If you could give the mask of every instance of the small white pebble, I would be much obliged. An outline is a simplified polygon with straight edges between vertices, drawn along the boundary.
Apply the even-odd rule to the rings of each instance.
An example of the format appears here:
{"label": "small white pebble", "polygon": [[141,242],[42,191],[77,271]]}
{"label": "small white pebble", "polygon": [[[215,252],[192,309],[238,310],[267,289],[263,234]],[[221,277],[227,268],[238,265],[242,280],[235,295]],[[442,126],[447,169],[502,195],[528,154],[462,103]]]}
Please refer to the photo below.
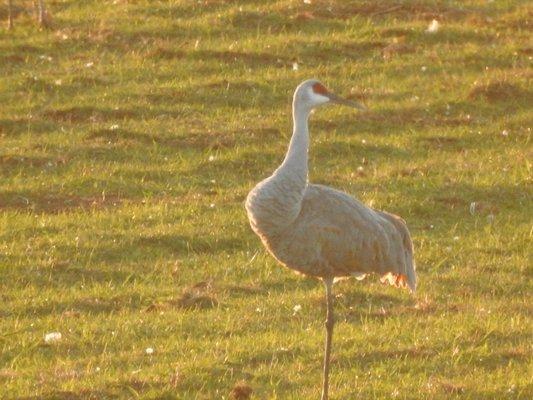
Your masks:
{"label": "small white pebble", "polygon": [[154,349],[151,347],[149,347],[145,349],[145,353],[149,355],[152,355],[154,353]]}
{"label": "small white pebble", "polygon": [[299,68],[299,66],[297,62],[293,62],[292,67],[293,71],[297,71]]}
{"label": "small white pebble", "polygon": [[361,142],[362,144],[366,144],[367,143],[365,139],[362,139]]}
{"label": "small white pebble", "polygon": [[426,66],[422,66],[421,69],[422,72],[424,72],[428,69],[427,68]]}
{"label": "small white pebble", "polygon": [[438,32],[440,25],[439,27],[439,22],[435,19],[433,19],[430,24],[426,30],[427,33],[434,33]]}
{"label": "small white pebble", "polygon": [[209,162],[211,162],[215,160],[215,157],[212,155],[210,155],[208,159]]}
{"label": "small white pebble", "polygon": [[215,204],[213,203],[211,203],[210,206],[210,208],[215,208]]}
{"label": "small white pebble", "polygon": [[59,332],[51,332],[44,335],[44,342],[48,344],[58,342],[62,339],[62,334]]}
{"label": "small white pebble", "polygon": [[506,130],[504,130],[501,132],[502,136],[506,136],[506,137],[509,135],[509,131],[505,129]]}

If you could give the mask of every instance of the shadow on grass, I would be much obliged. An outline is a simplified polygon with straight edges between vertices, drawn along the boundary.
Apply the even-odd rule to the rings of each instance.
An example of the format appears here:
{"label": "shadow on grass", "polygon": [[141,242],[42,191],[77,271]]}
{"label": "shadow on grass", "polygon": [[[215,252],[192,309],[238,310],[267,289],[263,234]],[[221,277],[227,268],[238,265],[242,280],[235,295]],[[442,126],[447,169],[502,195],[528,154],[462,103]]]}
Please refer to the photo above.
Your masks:
{"label": "shadow on grass", "polygon": [[440,3],[430,3],[423,1],[412,1],[406,2],[394,0],[388,0],[384,1],[371,1],[349,2],[337,1],[319,4],[310,10],[317,18],[346,20],[357,16],[379,18],[392,16],[397,19],[404,20],[436,18],[451,18],[456,19],[465,16],[469,11],[464,9],[450,6]]}
{"label": "shadow on grass", "polygon": [[[447,112],[445,104],[435,104],[431,106],[408,106],[400,108],[384,108],[377,110],[373,110],[357,115],[356,122],[351,121],[352,131],[354,128],[354,123],[358,130],[372,132],[376,134],[391,134],[406,133],[409,129],[422,128],[434,128],[468,126],[477,126],[476,120],[471,119],[465,114],[460,113],[457,111],[466,112],[469,107],[477,118],[484,117],[491,117],[497,109],[495,106],[469,104],[467,109],[464,103],[460,103],[461,105],[454,106],[455,110],[453,114]],[[345,124],[349,124],[346,120]]]}
{"label": "shadow on grass", "polygon": [[291,61],[283,56],[279,56],[270,53],[256,52],[246,52],[223,50],[225,51],[217,50],[199,50],[194,52],[189,53],[192,58],[196,60],[208,60],[206,59],[216,60],[223,63],[232,64],[234,63],[243,64],[249,67],[264,67],[268,65],[282,67],[292,65]]}
{"label": "shadow on grass", "polygon": [[73,123],[117,121],[136,119],[144,119],[150,117],[155,117],[163,113],[176,118],[183,116],[182,112],[175,110],[166,110],[157,113],[144,107],[139,107],[119,109],[103,108],[95,106],[73,106],[68,108],[47,110],[41,114],[48,120],[58,122],[69,122]]}
{"label": "shadow on grass", "polygon": [[31,168],[32,169],[37,168],[41,168],[47,166],[55,166],[66,163],[68,161],[63,158],[57,158],[37,156],[22,156],[11,154],[7,154],[5,155],[0,155],[0,172],[4,173],[8,173],[16,171],[18,172],[21,169]]}
{"label": "shadow on grass", "polygon": [[141,248],[150,251],[164,252],[171,255],[202,254],[215,254],[221,251],[235,252],[247,249],[247,241],[236,238],[226,237],[222,237],[217,235],[200,237],[198,236],[194,237],[181,235],[167,234],[151,235],[143,236],[135,240],[131,245],[132,248]]}
{"label": "shadow on grass", "polygon": [[326,141],[315,145],[315,149],[313,151],[320,162],[321,167],[322,166],[329,161],[335,164],[335,157],[343,158],[354,157],[354,155],[363,155],[374,160],[387,159],[385,160],[404,159],[410,159],[410,153],[406,151],[393,146],[375,145],[368,144],[364,145],[359,143],[339,141]]}
{"label": "shadow on grass", "polygon": [[129,145],[143,147],[147,145],[154,145],[163,146],[177,150],[190,149],[196,149],[200,150],[229,148],[234,147],[235,143],[234,134],[223,132],[213,132],[201,134],[197,133],[191,133],[186,136],[157,135],[148,133],[122,129],[98,129],[92,131],[86,136],[84,141],[89,144],[108,143],[123,145]]}
{"label": "shadow on grass", "polygon": [[[127,295],[119,295],[108,297],[89,297],[66,302],[50,301],[44,305],[30,306],[26,306],[23,311],[25,315],[30,315],[38,317],[43,317],[49,315],[61,315],[67,318],[78,318],[84,315],[108,314],[122,310],[127,310],[131,311],[143,309],[143,299],[140,295],[132,294]],[[119,275],[126,276],[125,272]],[[113,274],[118,276],[119,274]],[[80,276],[78,279],[82,279]]]}
{"label": "shadow on grass", "polygon": [[55,124],[48,121],[43,121],[38,119],[22,118],[14,118],[12,119],[0,119],[0,134],[5,134],[9,136],[18,135],[25,133],[39,134],[52,131],[56,128]]}
{"label": "shadow on grass", "polygon": [[[496,215],[507,210],[516,210],[522,207],[526,209],[531,192],[524,188],[523,186],[503,183],[497,185],[485,186],[478,186],[466,183],[447,183],[441,187],[436,187],[431,190],[425,188],[421,188],[424,192],[425,196],[429,196],[435,201],[427,205],[437,212],[440,210],[445,214],[455,210],[461,212],[464,216],[469,215],[472,217],[485,217],[491,215]],[[472,212],[470,208],[472,201],[476,203]],[[417,197],[416,192],[412,196]]]}
{"label": "shadow on grass", "polygon": [[61,194],[56,193],[52,188],[50,191],[40,191],[0,192],[0,210],[12,210],[42,214],[57,214],[66,212],[83,210],[84,211],[105,209],[119,206],[123,200],[120,196],[111,194],[96,194],[92,196],[85,196]]}

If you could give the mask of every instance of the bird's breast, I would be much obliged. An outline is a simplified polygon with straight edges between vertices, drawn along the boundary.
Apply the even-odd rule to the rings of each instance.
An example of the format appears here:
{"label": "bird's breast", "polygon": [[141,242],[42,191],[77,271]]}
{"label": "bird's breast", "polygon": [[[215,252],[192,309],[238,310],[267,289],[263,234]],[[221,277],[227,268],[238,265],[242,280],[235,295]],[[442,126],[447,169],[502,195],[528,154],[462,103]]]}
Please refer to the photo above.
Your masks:
{"label": "bird's breast", "polygon": [[260,237],[267,237],[273,235],[277,235],[284,231],[297,217],[301,209],[302,190],[298,188],[295,190],[290,187],[286,187],[283,182],[277,182],[271,177],[261,182],[248,194],[245,205],[250,223],[253,229]]}

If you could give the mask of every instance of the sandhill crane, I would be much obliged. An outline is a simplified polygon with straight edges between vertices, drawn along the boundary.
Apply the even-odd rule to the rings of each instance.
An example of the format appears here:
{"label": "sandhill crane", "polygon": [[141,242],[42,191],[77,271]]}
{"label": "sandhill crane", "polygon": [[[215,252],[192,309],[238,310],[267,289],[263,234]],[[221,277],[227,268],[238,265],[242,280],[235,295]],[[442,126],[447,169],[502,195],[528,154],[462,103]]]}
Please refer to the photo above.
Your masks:
{"label": "sandhill crane", "polygon": [[293,134],[284,160],[271,176],[258,183],[248,195],[245,205],[251,226],[269,252],[282,264],[300,273],[322,279],[325,285],[327,307],[325,348],[323,370],[322,400],[328,400],[330,357],[334,322],[332,289],[335,278],[354,276],[361,280],[367,273],[378,273],[383,281],[399,287],[407,287],[414,293],[416,286],[416,277],[412,243],[406,224],[400,217],[368,207],[350,195],[326,186],[308,183],[308,154],[309,140],[308,121],[311,110],[318,106],[330,103],[342,104],[364,110],[364,105],[337,96],[326,89],[319,81],[312,79],[303,82],[296,88],[293,98]]}

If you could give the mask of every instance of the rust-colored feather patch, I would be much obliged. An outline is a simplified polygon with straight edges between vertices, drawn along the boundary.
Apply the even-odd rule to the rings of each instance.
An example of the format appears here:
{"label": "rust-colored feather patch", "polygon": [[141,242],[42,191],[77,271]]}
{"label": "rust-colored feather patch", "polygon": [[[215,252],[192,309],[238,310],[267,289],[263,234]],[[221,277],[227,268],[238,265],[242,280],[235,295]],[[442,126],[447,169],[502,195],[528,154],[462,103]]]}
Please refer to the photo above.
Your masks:
{"label": "rust-colored feather patch", "polygon": [[400,288],[406,288],[408,287],[407,282],[407,278],[405,275],[401,274],[396,274],[389,272],[381,277],[380,280],[383,283],[387,283],[393,286]]}
{"label": "rust-colored feather patch", "polygon": [[328,94],[328,90],[321,84],[319,83],[315,83],[312,87],[314,92],[321,95],[326,95]]}

